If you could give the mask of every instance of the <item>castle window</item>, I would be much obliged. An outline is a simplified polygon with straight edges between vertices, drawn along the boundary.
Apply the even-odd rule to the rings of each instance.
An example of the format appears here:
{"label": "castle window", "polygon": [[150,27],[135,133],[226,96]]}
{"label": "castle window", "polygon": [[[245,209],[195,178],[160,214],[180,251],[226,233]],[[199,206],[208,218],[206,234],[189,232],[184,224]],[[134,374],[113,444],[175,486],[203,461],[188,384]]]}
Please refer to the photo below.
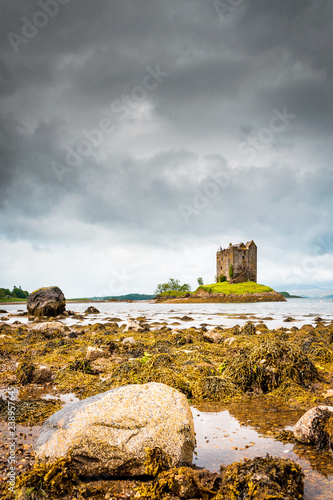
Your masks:
{"label": "castle window", "polygon": [[243,261],[245,257],[243,255],[242,257]]}

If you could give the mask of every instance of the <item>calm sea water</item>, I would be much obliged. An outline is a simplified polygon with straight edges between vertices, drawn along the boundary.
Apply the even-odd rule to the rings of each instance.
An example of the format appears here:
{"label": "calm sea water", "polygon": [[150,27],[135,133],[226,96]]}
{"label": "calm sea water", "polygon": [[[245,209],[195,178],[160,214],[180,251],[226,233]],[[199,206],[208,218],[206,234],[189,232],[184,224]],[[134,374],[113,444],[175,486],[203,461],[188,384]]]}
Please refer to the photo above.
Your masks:
{"label": "calm sea water", "polygon": [[[237,324],[241,326],[251,319],[254,323],[263,322],[270,328],[300,326],[304,324],[315,324],[315,318],[320,317],[327,321],[333,321],[333,301],[329,299],[289,299],[285,302],[257,303],[240,303],[234,304],[220,303],[167,304],[163,303],[157,304],[150,302],[132,302],[68,303],[66,308],[82,314],[91,304],[101,312],[97,315],[89,315],[81,322],[85,323],[106,322],[115,317],[119,318],[124,324],[130,318],[135,318],[145,316],[148,323],[158,322],[179,323],[178,328],[198,326],[204,323],[208,325],[218,325],[224,327],[230,327]],[[19,310],[26,310],[25,305],[16,305],[12,304],[0,306],[9,313],[15,313]],[[18,319],[23,322],[28,322],[26,317],[9,317],[9,323]],[[76,323],[80,320],[69,318],[63,321],[67,324]],[[286,317],[295,318],[292,322],[285,322]],[[189,321],[182,321],[183,316],[193,318]]]}

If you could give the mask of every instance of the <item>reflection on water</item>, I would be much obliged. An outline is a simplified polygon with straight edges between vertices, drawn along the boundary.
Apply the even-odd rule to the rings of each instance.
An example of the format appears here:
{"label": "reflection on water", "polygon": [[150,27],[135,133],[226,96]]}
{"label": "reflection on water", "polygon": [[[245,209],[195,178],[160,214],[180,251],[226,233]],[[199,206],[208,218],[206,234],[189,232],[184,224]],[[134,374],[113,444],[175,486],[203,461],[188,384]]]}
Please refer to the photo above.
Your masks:
{"label": "reflection on water", "polygon": [[245,458],[252,458],[268,454],[284,458],[291,458],[301,466],[305,475],[305,500],[325,500],[333,498],[333,455],[326,452],[320,452],[309,446],[289,443],[285,444],[275,440],[273,436],[282,429],[290,429],[304,412],[285,406],[270,405],[267,401],[256,398],[255,402],[250,399],[241,403],[222,404],[203,404],[192,406],[197,442],[195,461],[196,466],[205,467],[212,471],[218,471],[221,464],[227,465],[235,461],[239,461]]}
{"label": "reflection on water", "polygon": [[48,394],[41,396],[42,399],[49,400],[55,400],[60,399],[60,400],[63,404],[65,406],[74,402],[78,402],[80,401],[78,397],[73,393],[70,393],[66,394],[61,394],[57,396],[49,394]]}

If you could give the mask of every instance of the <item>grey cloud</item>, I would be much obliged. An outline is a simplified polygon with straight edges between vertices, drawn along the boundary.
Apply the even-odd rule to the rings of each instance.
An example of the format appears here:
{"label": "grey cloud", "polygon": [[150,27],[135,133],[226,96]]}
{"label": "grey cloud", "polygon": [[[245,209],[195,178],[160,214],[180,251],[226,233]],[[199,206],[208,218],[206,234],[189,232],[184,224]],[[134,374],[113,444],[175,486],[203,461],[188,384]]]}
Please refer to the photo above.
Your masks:
{"label": "grey cloud", "polygon": [[[0,212],[1,233],[5,239],[23,240],[41,244],[70,244],[71,233],[64,221],[73,226],[73,244],[88,241],[94,230],[117,237],[116,246],[128,245],[132,242],[166,248],[172,242],[180,248],[184,238],[198,244],[203,240],[223,240],[225,234],[245,233],[267,245],[292,243],[293,252],[315,252],[319,241],[329,239],[331,225],[332,145],[332,23],[333,3],[328,1],[245,0],[221,22],[210,0],[131,1],[121,0],[101,1],[72,0],[59,8],[58,14],[15,54],[7,38],[8,31],[20,33],[23,15],[30,20],[40,7],[37,1],[3,0],[4,15],[0,23],[1,56],[0,101],[2,109],[0,127]],[[112,102],[142,83],[149,65],[170,73],[157,88],[147,92],[147,108],[142,110],[134,105],[130,118],[125,120],[111,108]],[[274,108],[282,110],[284,106],[296,117],[284,132],[273,136],[252,161],[239,154],[238,145],[269,125]],[[197,210],[186,221],[179,207],[185,205],[191,208],[198,193],[204,193],[215,174],[228,170],[235,158],[240,165],[239,174],[231,177],[230,183],[207,202],[204,209]],[[77,152],[80,141],[86,140],[81,131],[96,129],[106,116],[113,120],[114,128],[91,153],[81,157],[77,169],[65,163],[69,146]],[[59,180],[52,166],[55,162],[66,167]]]}

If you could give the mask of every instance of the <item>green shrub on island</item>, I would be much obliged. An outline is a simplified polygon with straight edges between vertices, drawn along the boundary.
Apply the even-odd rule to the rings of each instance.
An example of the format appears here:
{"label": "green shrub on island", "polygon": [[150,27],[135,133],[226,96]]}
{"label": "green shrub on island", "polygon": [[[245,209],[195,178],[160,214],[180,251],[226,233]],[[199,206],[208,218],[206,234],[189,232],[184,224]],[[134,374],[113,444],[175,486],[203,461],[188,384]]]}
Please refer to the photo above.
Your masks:
{"label": "green shrub on island", "polygon": [[225,275],[221,274],[217,279],[216,277],[216,282],[223,282],[227,281],[227,279]]}
{"label": "green shrub on island", "polygon": [[274,290],[267,286],[263,285],[253,282],[247,282],[232,284],[226,281],[208,285],[200,286],[196,291],[204,290],[210,293],[217,293],[229,295],[230,294],[243,295],[241,294],[257,293],[270,292]]}
{"label": "green shrub on island", "polygon": [[[176,292],[190,292],[191,288],[189,284],[186,283],[182,285],[181,286],[180,281],[172,278],[170,278],[168,282],[159,284],[158,285],[155,291],[156,294],[164,294],[169,291]],[[171,295],[175,295],[174,292],[173,294],[169,294]]]}

